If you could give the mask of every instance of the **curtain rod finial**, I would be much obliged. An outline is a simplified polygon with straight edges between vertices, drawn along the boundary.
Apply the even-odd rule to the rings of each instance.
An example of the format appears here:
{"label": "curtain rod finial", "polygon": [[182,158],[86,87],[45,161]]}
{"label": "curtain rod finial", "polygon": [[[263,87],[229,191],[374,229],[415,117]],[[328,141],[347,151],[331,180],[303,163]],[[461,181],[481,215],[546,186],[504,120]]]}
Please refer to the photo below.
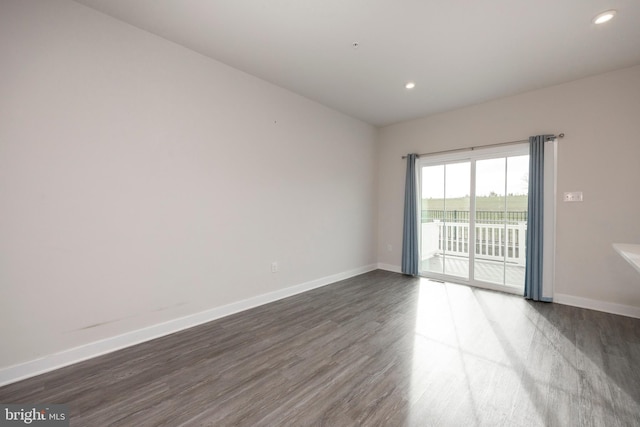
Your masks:
{"label": "curtain rod finial", "polygon": [[561,133],[557,136],[560,138],[564,138],[565,134],[563,133]]}

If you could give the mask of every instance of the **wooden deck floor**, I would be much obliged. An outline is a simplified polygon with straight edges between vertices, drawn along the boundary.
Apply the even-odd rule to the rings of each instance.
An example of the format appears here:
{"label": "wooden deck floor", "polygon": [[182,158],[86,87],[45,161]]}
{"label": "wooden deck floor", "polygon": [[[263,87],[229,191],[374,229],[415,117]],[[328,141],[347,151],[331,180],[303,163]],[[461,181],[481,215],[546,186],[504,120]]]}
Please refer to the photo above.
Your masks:
{"label": "wooden deck floor", "polygon": [[640,320],[556,304],[529,302],[521,297],[459,285],[445,284],[383,271],[375,271],[171,335],[0,388],[0,403],[65,403],[70,406],[71,426],[400,426],[570,426],[639,426],[640,415]]}
{"label": "wooden deck floor", "polygon": [[[525,267],[516,265],[508,264],[504,269],[502,263],[488,260],[476,260],[475,265],[474,272],[476,280],[499,284],[505,283],[510,286],[524,288]],[[432,272],[459,277],[468,278],[469,270],[469,262],[468,258],[453,256],[444,257],[438,256],[434,256],[430,258],[422,261],[422,271]]]}

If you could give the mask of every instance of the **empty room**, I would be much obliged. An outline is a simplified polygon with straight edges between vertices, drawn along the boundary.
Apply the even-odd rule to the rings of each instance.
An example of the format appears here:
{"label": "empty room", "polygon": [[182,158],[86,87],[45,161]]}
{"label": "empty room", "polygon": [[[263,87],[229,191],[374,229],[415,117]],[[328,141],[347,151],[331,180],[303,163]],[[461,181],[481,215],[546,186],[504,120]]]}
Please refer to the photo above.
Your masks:
{"label": "empty room", "polygon": [[121,426],[640,426],[640,2],[619,0],[357,1],[225,0],[0,0],[0,426]]}

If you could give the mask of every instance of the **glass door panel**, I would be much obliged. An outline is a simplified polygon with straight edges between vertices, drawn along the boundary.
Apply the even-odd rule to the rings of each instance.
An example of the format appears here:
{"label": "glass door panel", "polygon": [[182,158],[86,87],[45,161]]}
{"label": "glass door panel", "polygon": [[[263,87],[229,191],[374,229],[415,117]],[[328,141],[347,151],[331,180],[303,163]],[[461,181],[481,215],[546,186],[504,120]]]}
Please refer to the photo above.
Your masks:
{"label": "glass door panel", "polygon": [[469,233],[470,183],[470,162],[449,163],[423,167],[421,173],[422,202],[421,231],[421,272],[453,276],[467,280],[469,276]]}
{"label": "glass door panel", "polygon": [[526,226],[527,216],[528,168],[528,155],[481,160],[476,161],[476,204],[475,221],[476,239],[474,263],[474,276],[476,280],[502,285],[524,287]]}

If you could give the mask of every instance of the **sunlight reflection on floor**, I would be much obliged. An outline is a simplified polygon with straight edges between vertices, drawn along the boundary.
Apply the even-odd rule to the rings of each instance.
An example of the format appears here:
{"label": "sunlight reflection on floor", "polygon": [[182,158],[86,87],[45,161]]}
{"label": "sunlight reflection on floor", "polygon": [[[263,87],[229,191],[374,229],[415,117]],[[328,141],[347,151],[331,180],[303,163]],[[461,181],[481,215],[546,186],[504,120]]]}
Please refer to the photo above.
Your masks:
{"label": "sunlight reflection on floor", "polygon": [[[434,282],[422,278],[420,283],[414,340],[413,367],[410,398],[411,402],[410,425],[420,425],[420,420],[440,420],[449,423],[454,419],[465,425],[476,425],[490,413],[490,418],[505,420],[511,410],[514,392],[521,389],[526,354],[504,345],[503,339],[495,328],[499,326],[499,310],[510,311],[509,305],[521,306],[522,301],[496,293],[488,293],[492,312],[487,312],[487,303],[478,300],[477,290],[468,286]],[[534,387],[526,390],[528,394],[536,394],[535,382],[529,381]],[[530,398],[522,393],[519,398]],[[524,346],[531,342],[530,335]],[[524,318],[530,325],[532,320]],[[501,309],[500,303],[506,305]]]}

